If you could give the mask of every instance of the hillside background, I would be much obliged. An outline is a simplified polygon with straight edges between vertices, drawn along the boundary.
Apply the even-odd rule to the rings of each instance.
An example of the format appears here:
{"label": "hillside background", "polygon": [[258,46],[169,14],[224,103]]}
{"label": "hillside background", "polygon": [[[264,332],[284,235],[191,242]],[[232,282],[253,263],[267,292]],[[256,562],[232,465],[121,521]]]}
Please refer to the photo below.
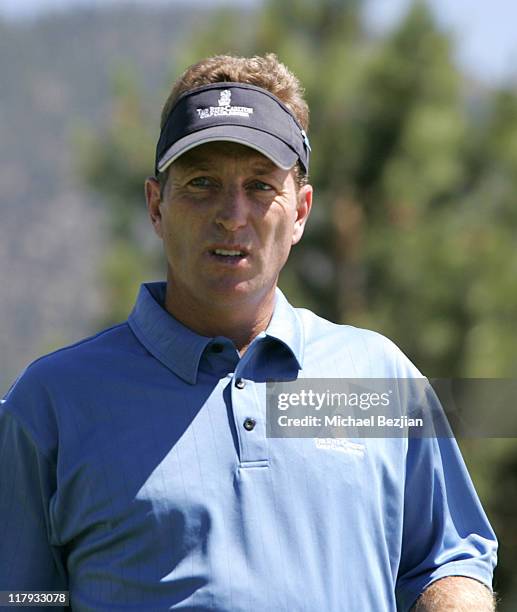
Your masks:
{"label": "hillside background", "polygon": [[[23,366],[38,355],[93,331],[105,308],[100,281],[109,236],[106,230],[106,209],[102,197],[87,189],[78,171],[78,142],[80,135],[108,122],[114,111],[113,96],[124,74],[131,73],[144,89],[154,94],[155,104],[150,103],[150,112],[156,117],[159,112],[159,97],[173,68],[171,60],[187,39],[197,16],[187,9],[112,8],[103,11],[84,8],[42,17],[32,21],[0,23],[0,281],[2,286],[0,304],[0,388],[3,392]],[[152,173],[152,159],[147,172]]]}
{"label": "hillside background", "polygon": [[[440,27],[425,2],[412,2],[392,31],[375,36],[365,27],[360,2],[292,0],[215,8],[194,5],[142,6],[107,5],[102,9],[79,8],[18,21],[0,21],[0,393],[5,392],[18,373],[34,358],[126,318],[140,282],[163,277],[160,249],[145,218],[142,182],[152,169],[159,114],[171,82],[185,66],[207,54],[226,52],[249,54],[274,51],[302,78],[311,109],[312,179],[316,192],[315,208],[304,241],[294,252],[281,284],[291,300],[334,320],[376,329],[392,338],[429,377],[515,378],[517,366],[517,200],[517,88],[511,83],[484,85],[461,72],[454,61],[454,39]],[[501,559],[496,581],[504,612],[517,607],[517,451],[514,431],[505,439],[459,440],[477,488],[501,541]]]}

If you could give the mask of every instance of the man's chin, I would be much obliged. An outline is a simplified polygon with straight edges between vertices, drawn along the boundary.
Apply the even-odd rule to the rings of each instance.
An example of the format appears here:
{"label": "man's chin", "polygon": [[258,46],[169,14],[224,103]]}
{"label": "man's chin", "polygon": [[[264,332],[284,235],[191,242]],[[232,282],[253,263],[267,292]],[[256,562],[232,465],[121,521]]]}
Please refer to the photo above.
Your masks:
{"label": "man's chin", "polygon": [[214,306],[228,304],[247,303],[258,303],[263,300],[265,300],[271,291],[253,279],[239,282],[229,282],[227,281],[219,283],[212,287],[207,296],[212,300]]}

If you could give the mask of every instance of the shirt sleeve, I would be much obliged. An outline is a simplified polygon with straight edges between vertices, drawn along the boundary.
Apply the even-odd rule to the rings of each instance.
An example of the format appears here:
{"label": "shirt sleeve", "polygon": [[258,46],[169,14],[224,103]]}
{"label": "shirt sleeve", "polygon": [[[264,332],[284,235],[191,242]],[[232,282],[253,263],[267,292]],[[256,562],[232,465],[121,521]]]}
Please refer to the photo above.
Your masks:
{"label": "shirt sleeve", "polygon": [[12,412],[9,400],[3,399],[0,406],[0,590],[67,590],[66,574],[60,550],[51,544],[51,529],[49,511],[49,505],[56,486],[56,464],[38,448],[28,430]]}
{"label": "shirt sleeve", "polygon": [[402,552],[396,587],[397,607],[401,612],[409,610],[423,590],[433,582],[446,576],[463,576],[475,579],[491,588],[493,571],[497,557],[497,540],[480,503],[457,444],[453,437],[409,438],[406,473]]}

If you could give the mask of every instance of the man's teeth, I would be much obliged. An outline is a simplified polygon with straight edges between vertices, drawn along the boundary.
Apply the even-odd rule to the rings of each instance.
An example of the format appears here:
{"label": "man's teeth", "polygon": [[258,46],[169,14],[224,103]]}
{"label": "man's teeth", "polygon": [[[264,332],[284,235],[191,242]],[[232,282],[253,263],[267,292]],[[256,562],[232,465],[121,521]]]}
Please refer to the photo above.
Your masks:
{"label": "man's teeth", "polygon": [[216,255],[231,256],[241,256],[243,252],[235,250],[215,249],[215,251],[214,251]]}

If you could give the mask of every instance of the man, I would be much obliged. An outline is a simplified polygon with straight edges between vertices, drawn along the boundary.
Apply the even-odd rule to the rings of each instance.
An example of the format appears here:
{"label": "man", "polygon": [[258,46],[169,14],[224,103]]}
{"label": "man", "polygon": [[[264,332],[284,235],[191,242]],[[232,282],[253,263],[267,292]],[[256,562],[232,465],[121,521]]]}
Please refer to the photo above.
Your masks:
{"label": "man", "polygon": [[325,448],[313,438],[274,438],[266,436],[265,381],[304,378],[419,378],[419,372],[390,341],[373,332],[332,324],[305,310],[293,309],[276,286],[291,247],[301,239],[312,204],[312,189],[307,180],[310,147],[306,133],[309,115],[297,79],[272,55],[253,58],[211,57],[189,68],[176,83],[164,107],[156,160],[156,177],[147,178],[145,190],[150,219],[164,246],[168,282],[143,285],[128,321],[34,362],[21,376],[5,398],[1,410],[2,472],[0,590],[69,590],[73,610],[132,610],[319,611],[456,610],[492,611],[491,582],[497,543],[453,439],[363,439],[360,453]]}

